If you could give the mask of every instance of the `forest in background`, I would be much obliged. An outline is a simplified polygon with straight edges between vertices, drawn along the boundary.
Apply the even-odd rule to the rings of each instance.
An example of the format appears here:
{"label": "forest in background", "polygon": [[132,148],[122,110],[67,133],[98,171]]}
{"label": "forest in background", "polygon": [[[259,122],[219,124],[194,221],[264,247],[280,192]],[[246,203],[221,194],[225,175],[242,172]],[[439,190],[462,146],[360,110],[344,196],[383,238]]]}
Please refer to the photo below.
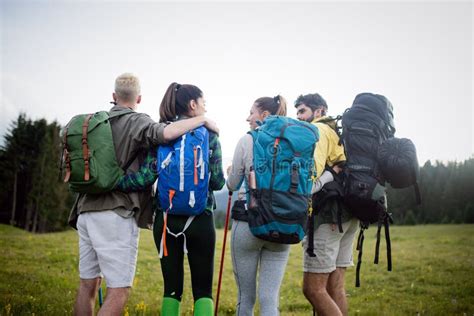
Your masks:
{"label": "forest in background", "polygon": [[[61,126],[56,122],[48,123],[45,119],[31,120],[24,114],[20,114],[17,120],[13,122],[4,138],[4,143],[0,150],[0,223],[9,224],[33,232],[47,232],[67,229],[67,219],[74,197],[60,178],[59,163],[62,151],[59,134]],[[393,214],[395,224],[407,225],[437,223],[474,223],[474,156],[462,162],[451,162],[445,163],[429,160],[420,167],[420,176],[419,185],[422,197],[422,205],[416,205],[413,187],[397,190],[388,188],[389,211]],[[216,193],[217,206],[215,219],[217,228],[223,226],[228,193],[223,190]]]}

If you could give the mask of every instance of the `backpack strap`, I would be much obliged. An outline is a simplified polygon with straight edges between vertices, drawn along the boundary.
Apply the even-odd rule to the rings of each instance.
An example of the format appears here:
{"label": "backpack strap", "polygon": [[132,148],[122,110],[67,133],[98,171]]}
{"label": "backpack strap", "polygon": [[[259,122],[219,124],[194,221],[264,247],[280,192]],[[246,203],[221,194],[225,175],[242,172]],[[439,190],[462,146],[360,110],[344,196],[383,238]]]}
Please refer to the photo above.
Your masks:
{"label": "backpack strap", "polygon": [[[167,226],[166,229],[166,233],[167,233],[176,238],[180,237],[178,236],[183,236],[184,240],[183,245],[183,253],[188,254],[186,238],[185,232],[189,227],[193,221],[195,217],[196,216],[189,216],[182,231],[178,233],[173,233]],[[160,250],[159,257],[162,258],[163,256],[164,249],[166,249],[165,251],[165,255],[166,257],[168,253],[166,247],[166,242],[163,242],[163,237],[162,240],[160,244]],[[162,213],[164,214],[162,215],[167,217],[168,213]]]}
{"label": "backpack strap", "polygon": [[342,220],[342,210],[341,201],[339,200],[336,201],[337,207],[337,221],[339,233],[343,233]]}
{"label": "backpack strap", "polygon": [[364,230],[367,229],[367,225],[361,222],[361,226],[357,242],[357,245],[356,250],[359,251],[358,255],[358,259],[356,271],[356,282],[355,286],[360,288],[360,270],[362,262],[363,247],[364,237]]}
{"label": "backpack strap", "polygon": [[299,182],[299,165],[295,164],[292,165],[291,173],[291,177],[290,192],[296,195]]}
{"label": "backpack strap", "polygon": [[378,264],[379,262],[379,254],[380,240],[381,230],[382,226],[384,226],[387,254],[387,270],[392,271],[391,247],[391,243],[389,229],[389,225],[393,222],[389,213],[384,213],[381,217],[378,222],[378,223],[376,246],[374,264]]}
{"label": "backpack strap", "polygon": [[179,173],[180,177],[179,182],[179,191],[182,192],[184,191],[184,183],[185,179],[184,175],[185,171],[185,163],[184,154],[185,147],[186,135],[185,133],[182,137],[180,144],[180,148],[179,167]]}
{"label": "backpack strap", "polygon": [[84,181],[89,181],[90,177],[89,155],[90,154],[87,137],[88,137],[88,130],[90,119],[92,118],[93,114],[88,114],[84,120],[82,127],[82,147],[83,151],[84,169]]}
{"label": "backpack strap", "polygon": [[377,223],[378,227],[377,225],[376,243],[375,253],[374,264],[378,264],[379,262],[379,255],[380,241],[381,229],[382,225],[385,221],[386,220],[380,217]]}
{"label": "backpack strap", "polygon": [[314,252],[314,223],[315,213],[312,206],[312,199],[310,199],[309,204],[309,210],[308,219],[307,230],[308,246],[306,250],[306,253],[311,257],[316,257],[316,256]]}
{"label": "backpack strap", "polygon": [[170,206],[163,214],[164,220],[162,236],[160,244],[159,254],[160,260],[164,256],[168,256],[168,252],[166,244],[166,239],[167,233],[176,238],[182,235],[184,239],[183,247],[183,251],[186,255],[188,253],[187,246],[185,231],[189,228],[195,217],[196,216],[189,216],[182,231],[178,233],[174,233],[167,227],[168,212],[172,207],[172,200],[174,196],[175,192],[174,190],[170,190],[169,195]]}
{"label": "backpack strap", "polygon": [[[67,139],[68,127],[66,126],[64,131],[63,140],[63,145],[64,147],[63,152],[62,154],[65,160],[66,169],[66,173],[63,181],[66,183],[69,181],[71,174],[71,170],[70,157],[67,144]],[[62,165],[61,163],[60,174],[61,175],[62,173]]]}
{"label": "backpack strap", "polygon": [[412,168],[411,173],[411,175],[415,192],[415,194],[417,205],[420,205],[421,203],[421,195],[418,183],[416,180],[416,172],[414,168]]}
{"label": "backpack strap", "polygon": [[391,250],[391,243],[389,231],[389,224],[392,223],[393,223],[393,221],[390,214],[388,212],[387,215],[384,220],[385,232],[386,243],[387,253],[387,269],[388,271],[392,271],[392,267]]}
{"label": "backpack strap", "polygon": [[168,256],[168,252],[166,244],[166,236],[168,228],[167,227],[167,222],[168,212],[172,207],[172,200],[175,194],[175,190],[170,190],[169,195],[169,202],[170,206],[169,207],[163,214],[163,224],[162,239],[161,237],[159,256],[161,259],[163,256]]}
{"label": "backpack strap", "polygon": [[[339,115],[335,117],[332,117],[330,116],[324,119],[318,121],[315,123],[322,123],[327,125],[332,129],[335,131],[339,138],[339,142],[338,140],[339,145],[341,145],[342,131],[341,133],[342,126],[341,128],[338,124],[342,117],[343,116]],[[334,127],[330,124],[329,123],[331,122],[335,122],[335,127]]]}

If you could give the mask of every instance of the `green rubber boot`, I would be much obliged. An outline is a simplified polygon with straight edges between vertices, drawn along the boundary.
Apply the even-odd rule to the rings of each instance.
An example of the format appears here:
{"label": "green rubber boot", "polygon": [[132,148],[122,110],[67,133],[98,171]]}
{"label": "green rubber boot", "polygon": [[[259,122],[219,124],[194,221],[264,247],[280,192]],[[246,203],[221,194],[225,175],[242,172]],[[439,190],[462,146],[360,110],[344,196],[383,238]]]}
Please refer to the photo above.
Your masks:
{"label": "green rubber boot", "polygon": [[164,297],[163,299],[161,311],[161,315],[166,316],[179,316],[180,314],[180,301],[177,300],[173,298],[168,297]]}
{"label": "green rubber boot", "polygon": [[208,298],[204,297],[197,300],[194,305],[194,316],[213,316],[214,312],[214,307],[212,298]]}

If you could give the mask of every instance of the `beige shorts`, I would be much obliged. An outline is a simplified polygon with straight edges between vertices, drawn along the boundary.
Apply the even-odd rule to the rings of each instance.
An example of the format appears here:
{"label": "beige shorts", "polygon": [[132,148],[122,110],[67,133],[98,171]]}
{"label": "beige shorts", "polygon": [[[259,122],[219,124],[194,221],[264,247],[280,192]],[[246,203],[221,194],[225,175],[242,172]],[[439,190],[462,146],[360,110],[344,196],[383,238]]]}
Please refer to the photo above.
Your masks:
{"label": "beige shorts", "polygon": [[131,287],[133,282],[136,268],[139,236],[139,229],[134,218],[126,218],[122,217],[113,211],[102,211],[98,212],[88,212],[80,214],[78,219],[77,226],[79,237],[79,271],[81,279],[93,279],[99,277],[104,276],[107,287],[114,288]]}
{"label": "beige shorts", "polygon": [[302,244],[304,249],[304,272],[315,273],[330,273],[336,270],[336,267],[348,267],[353,266],[353,243],[355,235],[359,225],[359,221],[357,219],[353,219],[342,224],[343,229],[343,233],[339,233],[338,227],[333,232],[330,224],[323,224],[318,227],[314,233],[314,252],[317,257],[310,257],[306,251],[308,244],[308,236],[305,237]]}

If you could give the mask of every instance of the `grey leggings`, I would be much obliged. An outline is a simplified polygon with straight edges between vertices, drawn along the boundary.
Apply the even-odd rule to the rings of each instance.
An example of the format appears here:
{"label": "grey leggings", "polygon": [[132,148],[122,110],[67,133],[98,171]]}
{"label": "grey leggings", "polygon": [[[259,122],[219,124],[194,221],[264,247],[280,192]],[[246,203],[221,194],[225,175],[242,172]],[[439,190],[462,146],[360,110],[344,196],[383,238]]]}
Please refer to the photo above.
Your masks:
{"label": "grey leggings", "polygon": [[274,243],[262,240],[256,237],[251,233],[247,222],[234,220],[232,227],[232,233],[231,250],[234,274],[238,288],[238,299],[236,309],[236,315],[241,316],[253,315],[253,311],[256,299],[257,275],[258,269],[258,294],[260,306],[260,314],[263,316],[272,316],[279,315],[279,292],[286,266],[290,249],[289,245]]}

